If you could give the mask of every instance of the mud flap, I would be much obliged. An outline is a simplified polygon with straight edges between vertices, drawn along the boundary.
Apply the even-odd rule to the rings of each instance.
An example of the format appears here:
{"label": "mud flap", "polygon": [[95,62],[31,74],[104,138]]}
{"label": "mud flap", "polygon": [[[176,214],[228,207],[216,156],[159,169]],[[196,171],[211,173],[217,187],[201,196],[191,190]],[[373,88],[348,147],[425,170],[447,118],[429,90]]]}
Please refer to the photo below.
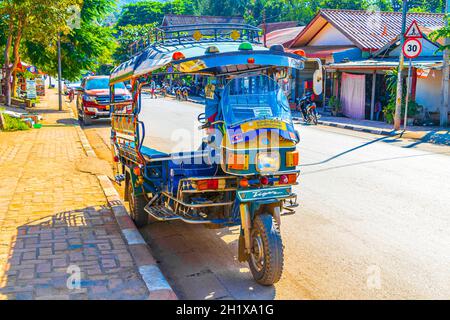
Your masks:
{"label": "mud flap", "polygon": [[246,252],[244,235],[242,234],[242,230],[241,228],[241,233],[239,237],[238,254],[238,261],[241,262],[245,262],[248,260],[249,256],[250,255]]}

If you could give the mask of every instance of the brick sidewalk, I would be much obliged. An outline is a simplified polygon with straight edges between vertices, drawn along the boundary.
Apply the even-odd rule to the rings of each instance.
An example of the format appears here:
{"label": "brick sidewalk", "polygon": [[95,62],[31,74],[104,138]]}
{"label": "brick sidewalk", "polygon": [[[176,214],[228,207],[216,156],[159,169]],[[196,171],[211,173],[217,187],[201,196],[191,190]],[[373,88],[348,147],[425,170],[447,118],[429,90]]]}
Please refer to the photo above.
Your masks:
{"label": "brick sidewalk", "polygon": [[[87,157],[84,152],[69,112],[54,112],[58,105],[55,93],[49,90],[49,99],[43,99],[41,104],[35,111],[44,115],[44,124],[57,125],[22,132],[0,133],[0,299],[147,299],[149,293],[139,273],[110,208],[96,176],[78,168],[79,163],[87,162]],[[74,280],[72,290],[67,285],[69,277]],[[76,287],[79,278],[80,289]]]}

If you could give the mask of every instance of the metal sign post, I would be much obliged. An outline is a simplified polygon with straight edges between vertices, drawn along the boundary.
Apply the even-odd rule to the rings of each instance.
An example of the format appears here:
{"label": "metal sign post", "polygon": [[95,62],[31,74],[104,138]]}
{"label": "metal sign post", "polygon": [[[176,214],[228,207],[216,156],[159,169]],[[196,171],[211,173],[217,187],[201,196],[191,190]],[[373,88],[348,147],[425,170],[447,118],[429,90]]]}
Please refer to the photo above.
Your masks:
{"label": "metal sign post", "polygon": [[420,40],[418,40],[422,38],[422,33],[416,21],[413,21],[408,29],[405,34],[405,38],[406,38],[402,47],[402,51],[404,56],[409,59],[409,63],[407,83],[407,88],[405,105],[404,126],[404,130],[406,130],[407,126],[408,109],[409,99],[411,89],[412,75],[412,59],[417,58],[420,54],[422,50],[422,44]]}
{"label": "metal sign post", "polygon": [[409,101],[409,97],[411,88],[412,76],[411,77],[412,69],[412,60],[410,57],[409,62],[408,78],[407,87],[406,97],[405,106],[404,125],[404,130],[406,130],[407,126],[408,107]]}

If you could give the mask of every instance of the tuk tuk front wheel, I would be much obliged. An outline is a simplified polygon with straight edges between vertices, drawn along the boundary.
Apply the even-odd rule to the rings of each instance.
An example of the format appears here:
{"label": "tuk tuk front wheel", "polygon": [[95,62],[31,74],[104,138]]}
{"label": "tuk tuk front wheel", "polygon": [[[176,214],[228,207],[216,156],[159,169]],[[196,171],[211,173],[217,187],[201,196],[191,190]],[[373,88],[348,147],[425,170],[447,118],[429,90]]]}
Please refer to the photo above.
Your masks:
{"label": "tuk tuk front wheel", "polygon": [[148,216],[144,209],[147,203],[146,198],[142,195],[136,195],[133,186],[131,179],[126,179],[128,180],[126,185],[128,190],[126,192],[128,197],[130,213],[131,218],[133,219],[137,227],[143,227],[148,224]]}
{"label": "tuk tuk front wheel", "polygon": [[261,214],[256,217],[253,223],[253,227],[251,233],[251,253],[248,259],[250,269],[256,282],[262,285],[269,286],[279,281],[281,277],[283,269],[283,246],[280,231],[278,226],[273,218],[270,214]]}

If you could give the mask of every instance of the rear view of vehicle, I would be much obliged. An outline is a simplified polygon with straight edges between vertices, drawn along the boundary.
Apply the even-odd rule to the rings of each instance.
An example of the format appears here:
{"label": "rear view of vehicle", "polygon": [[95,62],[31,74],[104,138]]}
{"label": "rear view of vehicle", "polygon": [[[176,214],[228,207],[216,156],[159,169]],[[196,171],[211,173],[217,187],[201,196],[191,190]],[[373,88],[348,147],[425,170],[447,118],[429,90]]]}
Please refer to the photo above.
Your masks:
{"label": "rear view of vehicle", "polygon": [[[77,100],[77,105],[78,117],[83,125],[90,125],[93,120],[104,119],[110,118],[110,99],[109,76],[91,76],[83,79],[79,92]],[[115,100],[117,102],[132,103],[132,98],[130,93],[123,82],[115,84],[114,90]]]}

